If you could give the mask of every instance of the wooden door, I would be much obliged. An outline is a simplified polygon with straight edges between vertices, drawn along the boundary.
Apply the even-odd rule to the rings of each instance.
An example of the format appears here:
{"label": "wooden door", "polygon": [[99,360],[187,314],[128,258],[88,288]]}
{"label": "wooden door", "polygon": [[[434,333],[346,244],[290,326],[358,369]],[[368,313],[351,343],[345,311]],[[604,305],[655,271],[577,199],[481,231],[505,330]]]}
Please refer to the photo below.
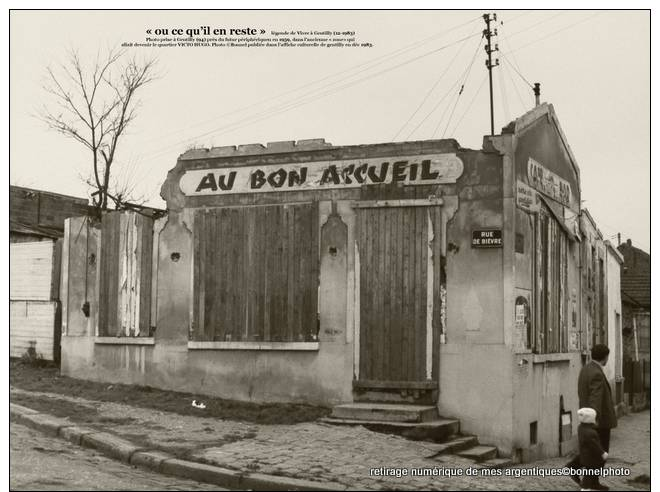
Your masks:
{"label": "wooden door", "polygon": [[437,206],[380,206],[376,201],[374,205],[357,203],[357,255],[356,276],[359,272],[359,333],[356,367],[357,386],[377,388],[420,388],[437,386],[438,348],[441,320],[440,288],[443,283],[441,253],[441,208]]}

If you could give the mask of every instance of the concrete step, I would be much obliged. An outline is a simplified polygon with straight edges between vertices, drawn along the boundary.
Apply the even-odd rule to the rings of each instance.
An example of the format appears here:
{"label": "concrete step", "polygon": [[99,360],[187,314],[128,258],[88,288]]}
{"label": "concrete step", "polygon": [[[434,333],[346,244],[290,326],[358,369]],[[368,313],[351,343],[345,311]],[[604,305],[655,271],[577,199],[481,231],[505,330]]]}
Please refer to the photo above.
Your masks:
{"label": "concrete step", "polygon": [[331,417],[337,419],[371,422],[371,421],[384,422],[420,423],[433,421],[439,418],[436,406],[397,404],[367,403],[350,403],[341,405],[335,406],[332,411]]}
{"label": "concrete step", "polygon": [[482,462],[488,460],[493,459],[497,457],[497,448],[492,446],[487,446],[479,445],[454,453],[459,456],[472,459],[478,462]]}
{"label": "concrete step", "polygon": [[447,441],[437,444],[433,444],[432,449],[434,452],[433,456],[436,456],[446,454],[455,453],[477,446],[479,443],[476,436],[455,436]]}
{"label": "concrete step", "polygon": [[369,421],[353,419],[341,419],[329,417],[321,419],[322,422],[334,425],[360,425],[372,431],[398,435],[405,437],[412,440],[425,441],[433,441],[439,443],[443,442],[460,431],[460,421],[453,419],[438,419],[428,422],[399,422],[376,420]]}
{"label": "concrete step", "polygon": [[511,466],[514,464],[512,460],[508,458],[495,458],[486,460],[479,463],[480,466],[486,468],[491,468],[495,469],[504,468]]}

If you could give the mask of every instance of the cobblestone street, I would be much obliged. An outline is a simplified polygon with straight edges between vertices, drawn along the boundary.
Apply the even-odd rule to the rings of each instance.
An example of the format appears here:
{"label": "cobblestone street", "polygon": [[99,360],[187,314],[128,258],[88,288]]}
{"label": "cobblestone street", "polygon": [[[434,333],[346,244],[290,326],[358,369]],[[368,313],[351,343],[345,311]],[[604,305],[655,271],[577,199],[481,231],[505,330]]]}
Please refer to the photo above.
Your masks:
{"label": "cobblestone street", "polygon": [[[371,490],[393,489],[484,490],[576,490],[574,483],[567,476],[543,477],[527,476],[516,478],[515,474],[529,473],[528,468],[559,469],[569,460],[565,457],[550,459],[519,467],[504,469],[501,476],[467,476],[467,470],[475,465],[472,461],[451,455],[437,457],[434,443],[410,441],[400,437],[372,432],[362,427],[340,427],[317,423],[306,423],[294,425],[260,425],[206,418],[200,409],[200,417],[185,416],[124,405],[42,393],[28,393],[52,400],[53,406],[62,401],[98,410],[98,422],[94,426],[119,435],[141,446],[158,448],[185,458],[236,470],[339,483],[355,488]],[[650,474],[650,411],[624,416],[612,435],[610,466],[630,468],[630,476],[603,478],[603,482],[619,490],[649,489],[644,483],[629,483],[634,478]],[[376,476],[369,471],[379,467],[406,469],[408,476]],[[410,476],[412,469],[436,469],[436,473],[460,473],[460,476]],[[12,390],[14,394],[28,394],[20,390]]]}
{"label": "cobblestone street", "polygon": [[221,490],[216,486],[162,475],[135,468],[106,457],[92,450],[73,445],[61,439],[48,437],[37,431],[13,422],[10,427],[10,478],[9,484],[11,490],[199,490]]}

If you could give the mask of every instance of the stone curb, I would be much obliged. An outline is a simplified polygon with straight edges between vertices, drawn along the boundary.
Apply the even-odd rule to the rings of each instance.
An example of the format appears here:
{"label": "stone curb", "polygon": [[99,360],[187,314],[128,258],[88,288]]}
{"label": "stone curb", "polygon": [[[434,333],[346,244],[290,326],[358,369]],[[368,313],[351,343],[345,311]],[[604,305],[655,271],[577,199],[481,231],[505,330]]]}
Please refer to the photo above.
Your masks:
{"label": "stone curb", "polygon": [[10,415],[13,420],[54,437],[60,437],[74,444],[94,449],[106,455],[129,464],[164,474],[190,479],[239,490],[271,490],[275,491],[294,490],[327,491],[348,491],[348,487],[335,483],[310,481],[273,475],[254,473],[244,474],[234,470],[178,459],[164,452],[141,448],[113,434],[77,426],[66,420],[57,418],[20,405],[10,403]]}
{"label": "stone curb", "polygon": [[240,490],[240,473],[236,471],[224,469],[219,467],[172,458],[162,462],[159,468],[162,473],[209,483],[234,489]]}
{"label": "stone curb", "polygon": [[130,463],[131,456],[135,453],[144,449],[134,445],[132,443],[107,432],[94,432],[96,433],[85,434],[81,436],[81,446],[94,449],[104,454],[124,462],[125,463]]}
{"label": "stone curb", "polygon": [[40,431],[52,437],[57,437],[61,428],[68,427],[73,427],[73,424],[64,420],[53,417],[47,414],[43,414],[22,406],[10,403],[10,414],[15,420],[22,424]]}

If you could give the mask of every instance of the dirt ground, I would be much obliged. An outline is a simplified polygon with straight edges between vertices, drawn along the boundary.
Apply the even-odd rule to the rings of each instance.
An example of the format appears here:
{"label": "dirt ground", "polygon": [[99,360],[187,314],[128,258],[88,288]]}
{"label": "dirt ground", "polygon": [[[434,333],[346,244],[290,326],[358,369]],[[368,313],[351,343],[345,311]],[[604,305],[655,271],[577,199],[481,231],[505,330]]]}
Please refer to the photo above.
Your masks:
{"label": "dirt ground", "polygon": [[[170,391],[144,386],[104,383],[82,380],[61,376],[58,366],[50,364],[32,364],[14,360],[10,364],[10,387],[31,391],[56,393],[68,396],[79,396],[92,400],[120,403],[129,403],[134,406],[176,413],[182,415],[198,416],[198,410],[190,404],[194,400],[205,403],[205,416],[258,424],[293,424],[313,421],[330,414],[329,408],[297,404],[260,404],[222,399],[205,395]],[[92,418],[94,414],[93,409],[65,408],[55,406],[46,401],[28,401],[30,396],[12,395],[12,403],[27,404],[33,408],[59,416],[79,417]]]}

